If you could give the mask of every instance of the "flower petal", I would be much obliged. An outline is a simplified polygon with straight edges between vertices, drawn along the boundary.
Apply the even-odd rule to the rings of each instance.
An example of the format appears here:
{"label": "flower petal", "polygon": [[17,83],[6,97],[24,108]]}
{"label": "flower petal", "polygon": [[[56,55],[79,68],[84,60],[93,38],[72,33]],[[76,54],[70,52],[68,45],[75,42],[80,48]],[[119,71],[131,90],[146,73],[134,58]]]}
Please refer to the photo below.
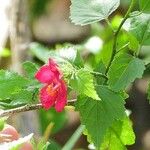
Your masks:
{"label": "flower petal", "polygon": [[60,83],[61,85],[58,91],[57,99],[55,104],[55,108],[57,112],[61,112],[64,108],[67,103],[67,88],[65,82],[62,80],[60,80]]}
{"label": "flower petal", "polygon": [[35,77],[39,82],[44,83],[51,83],[55,77],[54,73],[51,71],[48,65],[44,65],[44,67],[43,65],[35,75]]}
{"label": "flower petal", "polygon": [[50,70],[54,73],[56,78],[59,79],[60,79],[61,75],[62,76],[58,66],[56,63],[53,59],[49,59],[49,64]]}
{"label": "flower petal", "polygon": [[43,87],[40,91],[40,95],[38,96],[40,96],[40,100],[43,107],[47,110],[53,106],[55,104],[56,98],[57,95],[54,95],[53,97],[48,94],[47,89],[49,85],[47,85]]}

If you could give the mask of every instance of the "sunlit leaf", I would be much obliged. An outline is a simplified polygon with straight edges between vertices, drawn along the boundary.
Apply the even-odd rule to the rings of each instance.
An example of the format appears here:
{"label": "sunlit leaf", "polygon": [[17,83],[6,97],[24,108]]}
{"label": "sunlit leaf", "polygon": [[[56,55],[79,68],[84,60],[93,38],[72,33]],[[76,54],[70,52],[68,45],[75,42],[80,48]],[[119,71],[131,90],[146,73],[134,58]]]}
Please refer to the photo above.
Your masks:
{"label": "sunlit leaf", "polygon": [[130,55],[126,54],[122,54],[122,55],[116,57],[112,63],[112,64],[109,70],[108,75],[108,83],[112,90],[117,91],[123,90],[131,83],[137,78],[141,78],[145,69],[145,67],[143,61]]}
{"label": "sunlit leaf", "polygon": [[70,19],[71,17],[72,22],[78,25],[85,25],[100,21],[101,20],[108,18],[109,15],[117,9],[120,4],[120,0],[71,0],[71,14]]}

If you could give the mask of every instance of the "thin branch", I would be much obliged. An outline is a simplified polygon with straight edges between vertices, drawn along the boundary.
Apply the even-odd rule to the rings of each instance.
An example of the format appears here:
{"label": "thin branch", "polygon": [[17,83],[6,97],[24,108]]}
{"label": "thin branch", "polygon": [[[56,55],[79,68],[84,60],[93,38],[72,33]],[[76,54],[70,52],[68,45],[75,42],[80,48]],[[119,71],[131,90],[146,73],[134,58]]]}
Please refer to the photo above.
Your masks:
{"label": "thin branch", "polygon": [[136,0],[132,0],[129,8],[127,12],[124,17],[124,18],[118,28],[114,35],[114,40],[112,53],[111,58],[109,62],[108,66],[106,70],[106,73],[104,74],[107,74],[112,62],[113,61],[116,54],[117,48],[116,50],[117,46],[117,41],[119,33],[123,25],[129,16],[129,15],[131,12],[133,8],[135,3],[136,3]]}
{"label": "thin branch", "polygon": [[24,112],[34,110],[41,109],[42,108],[42,104],[34,104],[32,105],[27,105],[15,108],[7,110],[4,110],[0,111],[0,119],[2,117],[9,116],[22,112]]}
{"label": "thin branch", "polygon": [[[7,110],[1,110],[0,113],[0,119],[2,117],[9,116],[19,113],[29,111],[41,109],[43,108],[42,104],[35,104],[31,105],[27,105],[15,108]],[[68,103],[72,103],[76,101],[78,99],[71,99],[73,100],[68,100]]]}

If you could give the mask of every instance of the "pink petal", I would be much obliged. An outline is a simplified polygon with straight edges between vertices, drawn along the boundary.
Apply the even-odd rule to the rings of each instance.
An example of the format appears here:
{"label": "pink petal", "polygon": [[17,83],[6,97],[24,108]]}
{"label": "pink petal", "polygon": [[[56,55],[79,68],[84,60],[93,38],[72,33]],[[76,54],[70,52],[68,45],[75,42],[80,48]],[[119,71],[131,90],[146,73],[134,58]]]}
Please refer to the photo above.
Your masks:
{"label": "pink petal", "polygon": [[54,73],[56,78],[59,79],[61,75],[61,73],[58,66],[54,60],[53,59],[49,59],[49,64],[50,70]]}
{"label": "pink petal", "polygon": [[51,71],[48,65],[45,65],[41,67],[35,75],[35,77],[39,82],[44,83],[51,83],[55,77],[54,73]]}
{"label": "pink petal", "polygon": [[60,80],[61,85],[58,91],[57,99],[55,104],[55,108],[57,112],[59,112],[63,111],[64,108],[67,103],[67,88],[65,82],[61,80],[61,82]]}
{"label": "pink petal", "polygon": [[40,91],[40,95],[39,93],[40,97],[40,100],[43,107],[47,110],[53,106],[55,104],[56,98],[57,95],[53,96],[53,97],[48,94],[47,91],[48,85],[44,86]]}

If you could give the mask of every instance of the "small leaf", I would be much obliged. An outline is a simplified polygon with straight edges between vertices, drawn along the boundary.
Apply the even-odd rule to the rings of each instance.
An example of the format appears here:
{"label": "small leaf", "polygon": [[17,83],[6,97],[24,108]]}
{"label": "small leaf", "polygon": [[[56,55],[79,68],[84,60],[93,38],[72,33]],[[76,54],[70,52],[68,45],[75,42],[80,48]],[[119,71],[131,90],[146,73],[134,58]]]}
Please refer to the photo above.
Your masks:
{"label": "small leaf", "polygon": [[100,21],[104,19],[108,18],[108,16],[118,8],[120,4],[120,0],[71,0],[71,14],[70,19],[71,17],[72,22],[78,25],[85,25]]}
{"label": "small leaf", "polygon": [[113,61],[108,73],[108,83],[111,89],[115,91],[118,91],[123,90],[131,83],[137,78],[141,78],[145,69],[145,67],[143,61],[130,55],[126,54],[122,54],[122,55],[116,57],[114,61]]}
{"label": "small leaf", "polygon": [[31,62],[28,61],[23,63],[23,67],[26,72],[27,76],[31,79],[34,79],[34,76],[35,74],[38,70],[35,64]]}
{"label": "small leaf", "polygon": [[150,14],[145,14],[143,13],[139,15],[131,16],[132,17],[128,19],[125,25],[126,25],[126,29],[134,35],[137,39],[141,45],[150,45]]}
{"label": "small leaf", "polygon": [[0,98],[1,100],[4,99],[11,97],[12,93],[16,92],[18,91],[29,83],[29,81],[25,78],[21,76],[16,73],[2,70],[0,70],[0,92],[1,90],[0,94]]}
{"label": "small leaf", "polygon": [[98,148],[99,148],[103,141],[107,131],[110,126],[117,120],[123,119],[125,115],[124,100],[124,99],[121,95],[110,90],[105,86],[98,86],[97,88],[99,96],[101,99],[101,101],[95,101],[90,98],[86,97],[78,97],[78,99],[76,103],[76,107],[77,109],[80,113],[81,117],[81,121],[83,125],[85,125],[87,130],[90,135],[93,142],[97,149]]}
{"label": "small leaf", "polygon": [[85,94],[87,96],[97,100],[101,100],[100,99],[97,94],[95,89],[94,84],[93,77],[90,72],[82,68],[82,69],[77,70],[77,71],[74,76],[74,77],[71,81],[71,85],[73,88],[73,89],[82,94]]}
{"label": "small leaf", "polygon": [[82,59],[80,54],[78,50],[77,51],[77,47],[66,47],[68,48],[63,48],[58,51],[58,56],[59,56],[66,60],[66,59],[74,65],[78,67],[83,67],[84,66],[83,61],[83,59]]}
{"label": "small leaf", "polygon": [[47,63],[49,58],[55,55],[54,51],[48,51],[50,50],[46,47],[45,47],[42,45],[38,43],[33,43],[31,44],[30,45],[30,50],[33,55],[34,55],[40,60],[46,63]]}
{"label": "small leaf", "polygon": [[33,55],[35,55],[37,58],[45,63],[47,63],[49,58],[51,58],[55,60],[59,65],[62,71],[66,71],[62,73],[68,74],[68,69],[70,70],[69,72],[71,71],[73,66],[72,65],[72,64],[78,67],[82,67],[84,66],[83,61],[80,55],[78,50],[75,49],[79,47],[74,47],[64,48],[56,51],[50,50],[49,49],[45,47],[40,44],[36,43],[32,43],[30,47],[30,49]]}
{"label": "small leaf", "polygon": [[139,2],[140,10],[145,13],[150,13],[150,0],[139,0]]}

